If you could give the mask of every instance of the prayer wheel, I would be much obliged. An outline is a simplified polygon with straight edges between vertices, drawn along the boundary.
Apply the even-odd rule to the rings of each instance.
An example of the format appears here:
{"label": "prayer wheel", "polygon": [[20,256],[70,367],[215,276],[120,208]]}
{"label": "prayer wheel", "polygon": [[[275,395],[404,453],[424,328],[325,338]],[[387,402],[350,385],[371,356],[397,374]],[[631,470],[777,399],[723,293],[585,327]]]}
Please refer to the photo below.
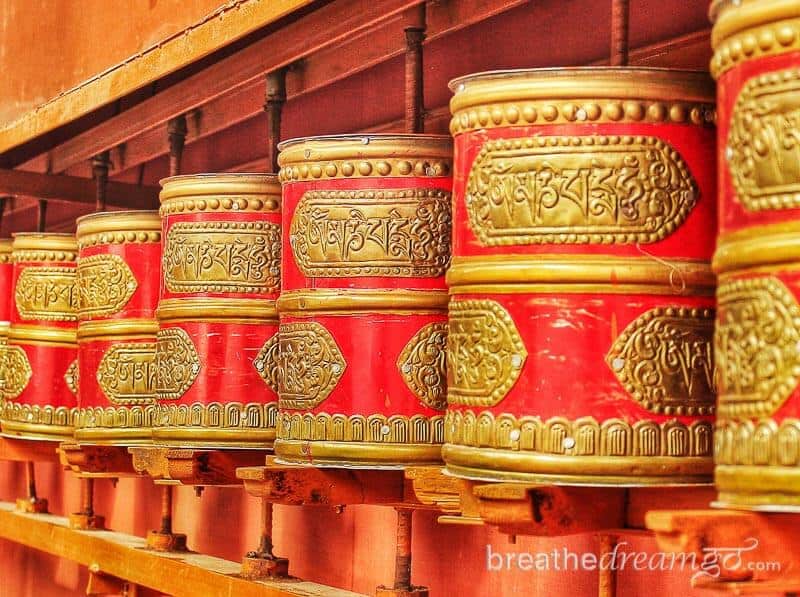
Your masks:
{"label": "prayer wheel", "polygon": [[800,268],[800,50],[800,3],[782,0],[745,1],[712,3],[714,57],[710,66],[718,84],[719,239],[713,265],[719,281],[715,349],[718,378],[718,423],[715,433],[715,477],[720,503],[728,507],[783,510],[800,508]]}
{"label": "prayer wheel", "polygon": [[452,266],[447,277],[450,290],[448,352],[448,398],[443,455],[449,474],[473,479],[596,485],[648,485],[709,482],[712,471],[714,277],[710,269],[715,227],[715,180],[714,85],[706,74],[670,70],[622,68],[568,68],[481,73],[453,80],[451,131],[455,138]]}
{"label": "prayer wheel", "polygon": [[272,447],[277,411],[277,314],[275,304],[280,288],[280,184],[275,174],[200,174],[173,177],[163,180],[160,198],[163,235],[160,293],[157,314],[159,328],[156,346],[156,381],[159,411],[152,437],[157,444],[209,447]]}
{"label": "prayer wheel", "polygon": [[71,437],[77,416],[77,365],[76,338],[78,295],[76,285],[76,269],[77,247],[74,235],[47,233],[17,233],[12,242],[13,269],[11,321],[5,358],[5,402],[0,423],[4,434],[32,439],[61,440]]}
{"label": "prayer wheel", "polygon": [[158,326],[155,316],[158,298],[161,250],[161,221],[157,211],[131,211],[127,212],[101,212],[79,218],[77,222],[79,318],[78,328],[79,414],[74,435],[79,443],[102,443],[128,445],[149,442],[156,408],[155,383],[155,345]]}
{"label": "prayer wheel", "polygon": [[392,467],[440,461],[445,401],[446,289],[444,275],[450,259],[452,142],[448,137],[429,135],[347,135],[289,140],[279,145],[283,192],[283,276],[279,310],[280,398],[275,453],[281,461],[323,466]]}

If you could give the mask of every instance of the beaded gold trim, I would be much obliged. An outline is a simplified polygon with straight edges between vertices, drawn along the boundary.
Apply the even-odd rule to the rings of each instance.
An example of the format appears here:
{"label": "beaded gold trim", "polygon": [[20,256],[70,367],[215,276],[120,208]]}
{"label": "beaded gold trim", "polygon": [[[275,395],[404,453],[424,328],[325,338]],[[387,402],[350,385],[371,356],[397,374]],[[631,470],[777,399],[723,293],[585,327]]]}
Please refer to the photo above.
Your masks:
{"label": "beaded gold trim", "polygon": [[78,249],[84,249],[95,246],[108,244],[157,243],[161,241],[161,231],[128,231],[126,232],[106,232],[90,234],[78,238]]}
{"label": "beaded gold trim", "polygon": [[77,396],[79,387],[79,377],[78,360],[76,359],[71,362],[64,375],[64,379],[67,386],[71,393],[75,396]]}
{"label": "beaded gold trim", "polygon": [[159,212],[162,217],[169,215],[188,213],[207,212],[252,212],[273,213],[280,210],[280,198],[257,198],[242,196],[231,195],[227,196],[204,198],[179,198],[167,200],[162,202]]}
{"label": "beaded gold trim", "polygon": [[369,416],[320,413],[291,413],[282,411],[278,413],[277,428],[277,439],[284,440],[327,441],[416,444],[439,444],[443,441],[444,415],[438,415],[431,417],[416,415],[409,417],[398,415],[387,416],[375,414]]}
{"label": "beaded gold trim", "polygon": [[445,443],[455,445],[572,456],[634,456],[655,457],[659,456],[678,457],[711,456],[713,448],[712,427],[710,422],[698,421],[686,425],[674,419],[661,424],[644,420],[631,424],[621,419],[609,419],[599,423],[594,417],[585,417],[574,420],[558,417],[545,420],[531,416],[518,417],[506,413],[496,416],[489,412],[448,411],[445,416]]}
{"label": "beaded gold trim", "polygon": [[36,250],[23,250],[15,249],[12,254],[12,261],[19,263],[38,262],[48,263],[67,262],[76,262],[78,254],[77,251],[58,251]]}
{"label": "beaded gold trim", "polygon": [[713,39],[715,48],[715,52],[710,65],[711,75],[718,79],[729,70],[748,60],[800,50],[800,18],[784,20],[747,29],[722,40]]}
{"label": "beaded gold trim", "polygon": [[281,168],[280,173],[281,182],[285,183],[312,180],[342,178],[397,177],[439,177],[450,176],[452,169],[452,162],[448,160],[434,159],[384,159],[335,160]]}

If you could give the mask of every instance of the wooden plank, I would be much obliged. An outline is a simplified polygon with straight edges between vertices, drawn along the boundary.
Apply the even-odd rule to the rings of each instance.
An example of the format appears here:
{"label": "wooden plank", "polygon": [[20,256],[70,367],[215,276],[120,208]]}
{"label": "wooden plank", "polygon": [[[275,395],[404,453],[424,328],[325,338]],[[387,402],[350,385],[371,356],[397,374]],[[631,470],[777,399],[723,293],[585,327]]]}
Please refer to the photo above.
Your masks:
{"label": "wooden plank", "polygon": [[296,579],[278,579],[251,581],[240,578],[241,565],[224,559],[191,552],[173,553],[157,552],[147,549],[146,541],[142,538],[112,531],[82,531],[70,529],[66,518],[45,514],[26,514],[14,512],[14,504],[0,502],[0,537],[87,566],[92,572],[110,575],[178,597],[194,597],[202,595],[235,595],[239,597],[365,597],[361,594]]}
{"label": "wooden plank", "polygon": [[51,462],[55,463],[59,461],[58,448],[58,442],[39,440],[29,440],[6,437],[0,437],[0,460],[19,462]]}
{"label": "wooden plank", "polygon": [[[59,151],[52,156],[52,171],[61,172],[70,165],[87,159],[101,151],[112,148],[145,131],[163,124],[173,117],[190,111],[241,86],[261,77],[266,73],[291,63],[320,49],[352,36],[362,29],[371,27],[418,3],[423,0],[334,0],[334,1],[288,25],[196,74],[166,89],[152,98],[144,101],[61,145]],[[0,152],[9,146],[3,146],[0,135]]]}
{"label": "wooden plank", "polygon": [[147,49],[29,112],[0,131],[0,154],[10,149],[87,114],[93,110],[136,90],[206,56],[228,44],[311,3],[314,0],[239,0],[225,3],[219,9],[194,25]]}
{"label": "wooden plank", "polygon": [[[8,169],[0,169],[0,194],[25,195],[48,200],[94,204],[96,195],[96,182],[91,179],[59,174],[48,174]],[[109,181],[107,188],[108,204],[110,205],[135,209],[152,209],[158,206],[158,196],[160,188]]]}

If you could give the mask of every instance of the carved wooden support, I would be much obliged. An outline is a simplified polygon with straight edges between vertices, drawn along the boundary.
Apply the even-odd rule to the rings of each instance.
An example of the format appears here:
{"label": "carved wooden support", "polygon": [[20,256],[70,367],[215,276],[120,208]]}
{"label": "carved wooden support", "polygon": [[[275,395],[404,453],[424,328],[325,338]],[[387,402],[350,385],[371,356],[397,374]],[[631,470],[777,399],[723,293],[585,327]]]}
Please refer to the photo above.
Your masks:
{"label": "carved wooden support", "polygon": [[137,597],[142,594],[141,587],[128,581],[100,572],[95,572],[90,569],[85,595],[92,597],[96,597],[118,595],[123,595],[126,597]]}
{"label": "carved wooden support", "polygon": [[646,515],[647,527],[655,532],[659,547],[667,552],[695,554],[697,562],[710,561],[716,556],[714,566],[707,569],[710,574],[696,574],[693,579],[693,585],[699,588],[714,589],[732,594],[800,593],[800,573],[796,565],[796,555],[800,549],[800,522],[795,514],[763,513],[724,510],[653,510]]}
{"label": "carved wooden support", "polygon": [[411,481],[413,491],[416,497],[421,503],[435,508],[448,515],[462,515],[462,493],[465,487],[465,481],[457,478],[445,475],[441,466],[426,466],[424,467],[410,467],[405,469],[405,478]]}
{"label": "carved wooden support", "polygon": [[132,447],[128,449],[132,457],[134,469],[140,474],[146,474],[156,480],[174,481],[183,485],[205,486],[210,485],[239,485],[243,482],[236,475],[236,469],[240,467],[253,466],[264,462],[264,453],[256,450],[224,450],[180,449],[156,447]]}
{"label": "carved wooden support", "polygon": [[326,506],[334,507],[355,504],[374,504],[423,508],[423,504],[416,499],[406,482],[402,470],[335,469],[276,464],[273,457],[267,456],[267,466],[247,467],[237,469],[237,477],[243,482],[248,493],[274,503],[287,505]]}
{"label": "carved wooden support", "polygon": [[6,461],[25,462],[59,462],[59,458],[58,445],[51,441],[43,441],[20,439],[5,437],[0,437],[0,460]]}
{"label": "carved wooden support", "polygon": [[67,442],[63,442],[59,447],[60,460],[65,469],[81,475],[99,478],[114,478],[124,476],[135,476],[136,472],[133,467],[127,448],[120,446],[82,445]]}

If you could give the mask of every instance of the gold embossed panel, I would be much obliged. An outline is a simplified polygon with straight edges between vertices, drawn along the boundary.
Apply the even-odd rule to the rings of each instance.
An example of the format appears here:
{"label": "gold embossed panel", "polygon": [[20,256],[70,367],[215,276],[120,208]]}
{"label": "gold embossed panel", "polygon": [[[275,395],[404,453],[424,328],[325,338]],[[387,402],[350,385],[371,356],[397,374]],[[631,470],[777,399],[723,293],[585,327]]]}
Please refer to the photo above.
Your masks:
{"label": "gold embossed panel", "polygon": [[267,340],[260,350],[253,362],[255,368],[259,375],[270,388],[277,394],[279,391],[279,376],[278,365],[279,343],[279,335],[276,333]]}
{"label": "gold embossed panel", "polygon": [[713,351],[712,347],[714,314],[711,309],[654,308],[641,315],[627,326],[614,343],[605,360],[620,382],[643,407],[652,412],[669,415],[703,415],[713,413],[715,400],[713,372]]}
{"label": "gold embossed panel", "polygon": [[77,321],[78,297],[76,286],[76,268],[64,267],[26,267],[21,273],[17,282],[15,294],[15,304],[22,320],[67,321]]}
{"label": "gold embossed panel", "polygon": [[794,391],[800,378],[800,307],[791,292],[779,279],[772,277],[755,277],[722,282],[718,289],[718,311],[715,339],[716,368],[718,377],[719,402],[718,411],[719,416],[757,417],[774,413]]}
{"label": "gold embossed panel", "polygon": [[622,243],[648,243],[662,240],[680,226],[696,203],[697,187],[683,159],[667,143],[652,137],[624,137],[612,136],[562,137],[554,136],[488,141],[480,151],[469,173],[465,201],[471,228],[483,245],[488,246],[551,243],[577,244]]}
{"label": "gold embossed panel", "polygon": [[164,400],[177,400],[189,389],[200,371],[201,365],[197,351],[189,335],[181,327],[167,327],[158,331],[157,336],[155,361],[156,365],[156,392],[159,399]]}
{"label": "gold embossed panel", "polygon": [[281,324],[279,334],[279,355],[281,366],[279,370],[280,408],[301,409],[309,409],[317,406],[329,396],[343,375],[346,364],[338,346],[328,330],[316,321]]}
{"label": "gold embossed panel", "polygon": [[736,102],[733,114],[726,153],[737,198],[748,211],[800,207],[800,70],[794,69],[759,76],[752,79],[744,86]]}
{"label": "gold embossed panel", "polygon": [[170,226],[163,251],[163,276],[168,290],[174,293],[219,292],[252,293],[267,293],[278,292],[280,285],[280,228],[277,224],[265,222],[181,222]]}
{"label": "gold embossed panel", "polygon": [[28,384],[32,376],[32,370],[26,353],[21,347],[13,345],[8,345],[4,352],[5,364],[5,386],[3,389],[3,393],[6,398],[11,399],[17,398],[24,390]]}
{"label": "gold embossed panel", "polygon": [[371,276],[435,277],[443,275],[449,263],[451,227],[450,194],[444,191],[427,189],[404,190],[314,191],[306,193],[298,204],[291,223],[290,236],[293,254],[298,267],[306,276],[333,277]]}
{"label": "gold embossed panel", "polygon": [[79,258],[77,269],[78,287],[80,299],[80,316],[85,317],[98,317],[111,315],[120,311],[128,302],[133,295],[138,285],[136,280],[128,265],[121,257],[111,254],[102,254]]}
{"label": "gold embossed panel", "polygon": [[77,396],[79,387],[79,377],[78,360],[74,359],[70,364],[64,375],[64,380],[68,388],[73,395]]}
{"label": "gold embossed panel", "polygon": [[404,381],[408,387],[419,399],[422,403],[431,408],[442,410],[446,407],[446,361],[447,323],[430,323],[421,328],[408,342],[401,353],[397,361],[397,366]]}
{"label": "gold embossed panel", "polygon": [[449,308],[448,357],[447,365],[448,387],[448,402],[468,406],[494,406],[504,398],[518,378],[527,358],[527,352],[512,318],[500,304],[491,300],[468,300],[464,301],[451,301]]}
{"label": "gold embossed panel", "polygon": [[155,402],[156,375],[156,343],[149,342],[113,344],[103,356],[98,366],[97,375],[98,384],[111,403],[120,405],[147,404]]}

